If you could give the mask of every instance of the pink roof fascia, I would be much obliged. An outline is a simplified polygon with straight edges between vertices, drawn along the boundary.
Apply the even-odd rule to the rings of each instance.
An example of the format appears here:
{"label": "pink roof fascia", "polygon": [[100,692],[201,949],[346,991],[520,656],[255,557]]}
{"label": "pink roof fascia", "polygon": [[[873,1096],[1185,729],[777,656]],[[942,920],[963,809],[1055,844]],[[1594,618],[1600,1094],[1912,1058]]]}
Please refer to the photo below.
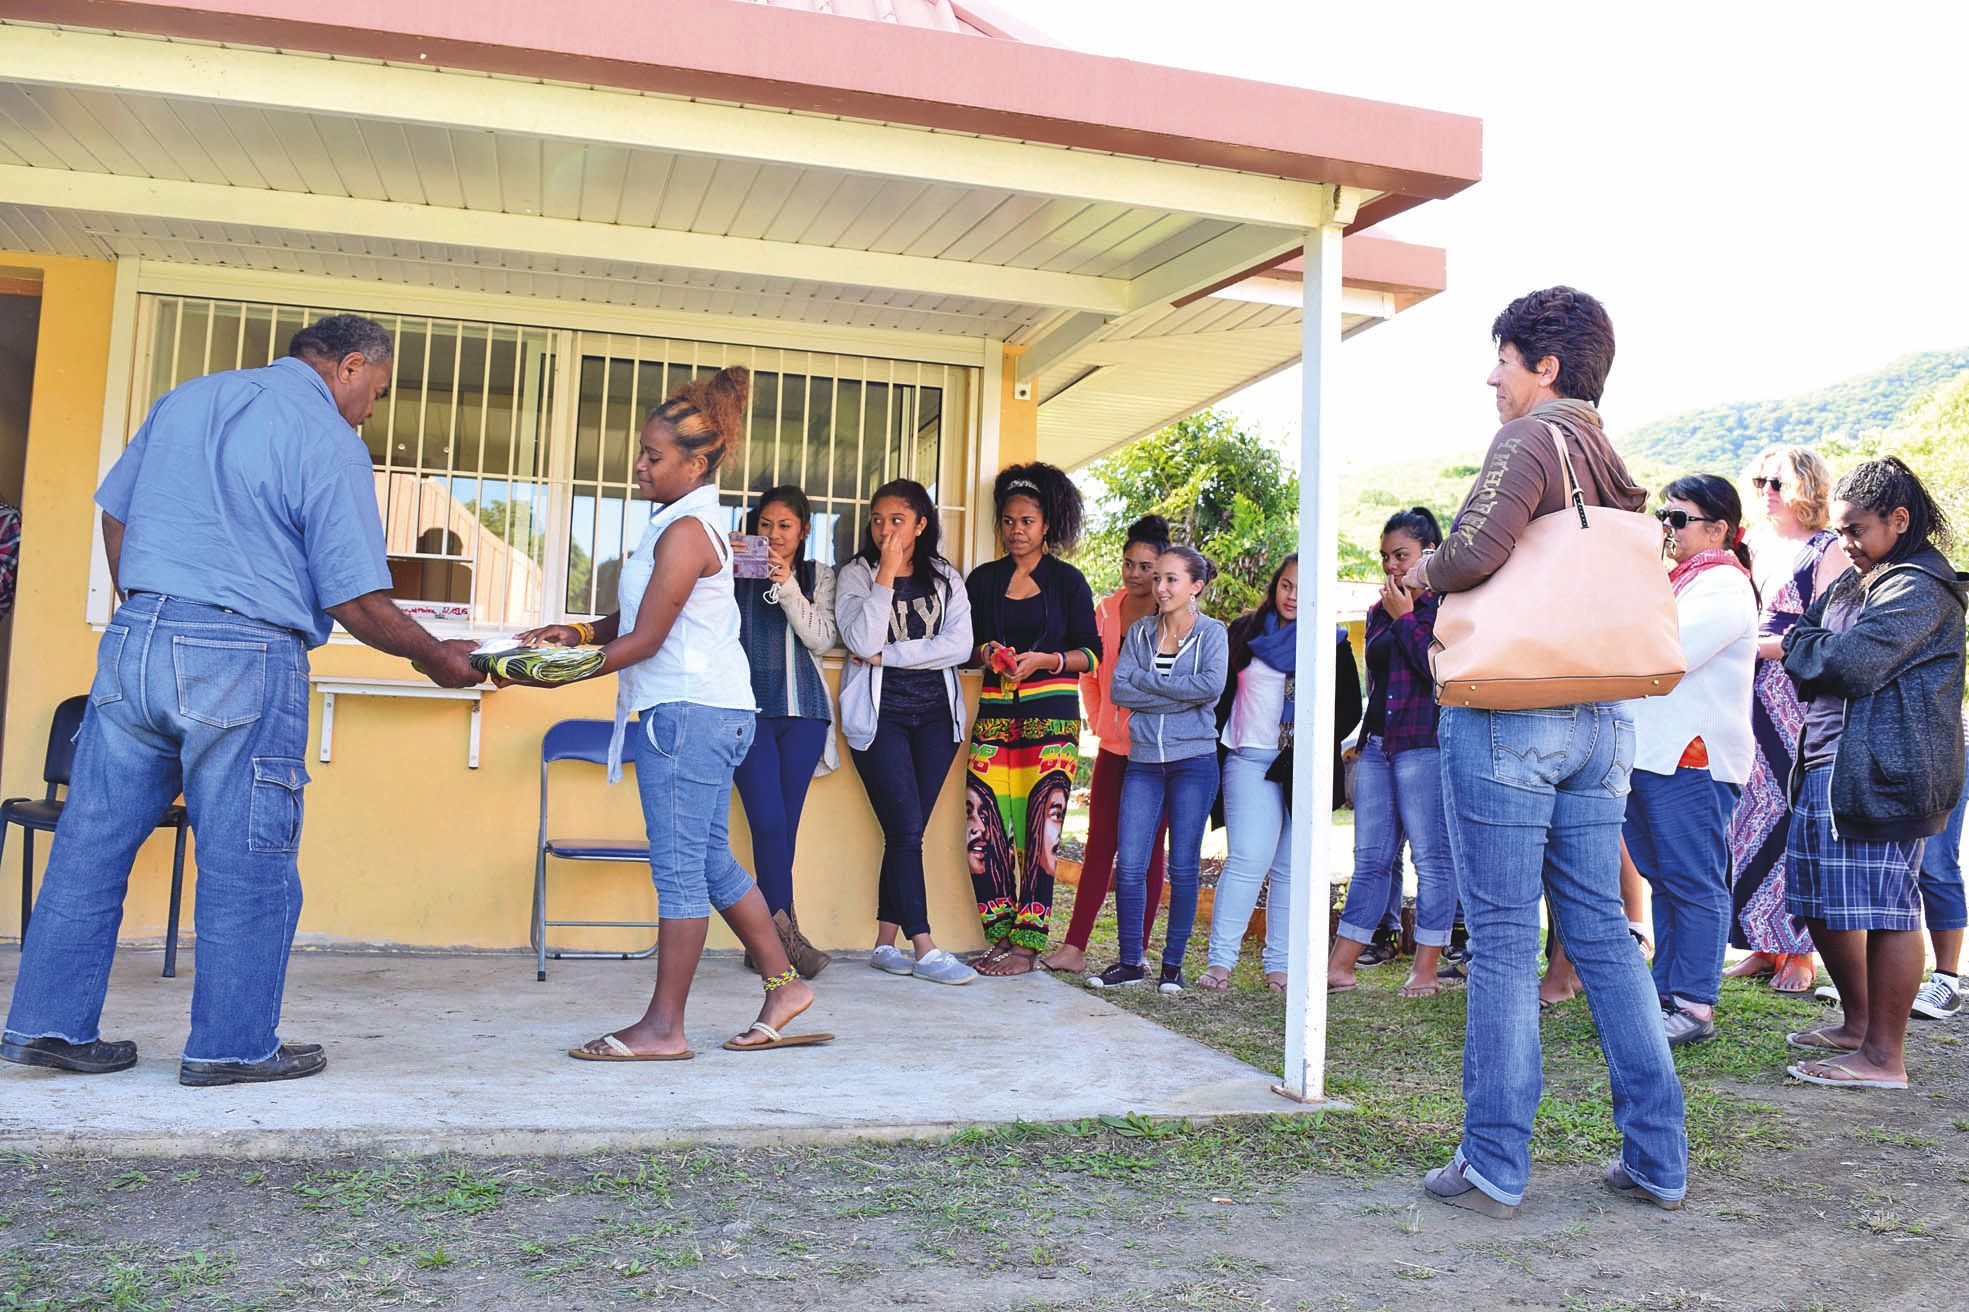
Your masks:
{"label": "pink roof fascia", "polygon": [[0,16],[49,23],[351,56],[633,89],[1019,139],[1395,193],[1372,217],[1458,192],[1480,178],[1482,134],[1477,118],[1129,61],[1012,40],[984,40],[892,22],[855,22],[751,0],[592,0],[556,5],[478,0],[343,0],[335,6],[274,0],[0,0]]}

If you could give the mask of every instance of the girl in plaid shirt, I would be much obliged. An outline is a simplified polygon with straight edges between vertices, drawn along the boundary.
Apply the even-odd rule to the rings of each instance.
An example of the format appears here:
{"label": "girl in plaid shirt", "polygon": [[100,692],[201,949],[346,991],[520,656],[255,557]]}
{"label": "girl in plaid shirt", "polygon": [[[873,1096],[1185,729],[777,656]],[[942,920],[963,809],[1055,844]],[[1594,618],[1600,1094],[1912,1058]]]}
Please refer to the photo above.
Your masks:
{"label": "girl in plaid shirt", "polygon": [[1393,861],[1400,835],[1408,839],[1418,875],[1415,959],[1401,996],[1422,998],[1439,992],[1438,960],[1450,937],[1455,912],[1456,884],[1447,832],[1436,729],[1439,711],[1429,657],[1439,597],[1428,590],[1411,591],[1401,580],[1425,553],[1441,545],[1443,536],[1432,512],[1420,506],[1394,515],[1385,526],[1380,549],[1385,577],[1381,597],[1368,611],[1366,638],[1369,683],[1356,778],[1355,868],[1329,964],[1329,991],[1347,991],[1355,986],[1355,964],[1367,946],[1399,872]]}

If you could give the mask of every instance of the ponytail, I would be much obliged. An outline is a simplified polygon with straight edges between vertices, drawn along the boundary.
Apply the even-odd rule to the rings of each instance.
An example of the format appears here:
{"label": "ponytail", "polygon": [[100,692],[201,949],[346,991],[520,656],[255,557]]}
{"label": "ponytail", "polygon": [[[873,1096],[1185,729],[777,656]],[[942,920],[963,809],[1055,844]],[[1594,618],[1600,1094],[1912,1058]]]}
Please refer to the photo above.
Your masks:
{"label": "ponytail", "polygon": [[1398,532],[1404,533],[1414,538],[1424,548],[1439,548],[1443,543],[1443,535],[1436,517],[1428,508],[1419,505],[1392,515],[1384,526],[1383,535]]}
{"label": "ponytail", "polygon": [[1722,521],[1725,532],[1724,547],[1731,551],[1746,573],[1751,570],[1752,555],[1744,540],[1743,513],[1741,499],[1734,484],[1728,479],[1713,474],[1694,474],[1672,481],[1662,492],[1662,498],[1686,501],[1698,507],[1704,515]]}
{"label": "ponytail", "polygon": [[744,366],[728,366],[707,377],[695,378],[681,385],[666,401],[651,412],[649,422],[661,422],[669,428],[677,445],[689,453],[705,456],[707,477],[715,473],[724,460],[736,451],[742,436],[749,393],[750,372]]}

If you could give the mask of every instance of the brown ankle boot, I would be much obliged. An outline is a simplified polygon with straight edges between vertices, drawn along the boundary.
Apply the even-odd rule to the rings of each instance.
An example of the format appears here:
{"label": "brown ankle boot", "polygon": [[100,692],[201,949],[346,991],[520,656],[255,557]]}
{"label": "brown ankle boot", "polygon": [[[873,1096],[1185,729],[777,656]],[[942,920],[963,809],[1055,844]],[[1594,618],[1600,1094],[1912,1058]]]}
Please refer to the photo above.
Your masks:
{"label": "brown ankle boot", "polygon": [[774,923],[786,948],[789,961],[804,979],[811,980],[819,975],[831,962],[831,956],[815,947],[806,937],[798,925],[796,913],[782,911],[774,914]]}

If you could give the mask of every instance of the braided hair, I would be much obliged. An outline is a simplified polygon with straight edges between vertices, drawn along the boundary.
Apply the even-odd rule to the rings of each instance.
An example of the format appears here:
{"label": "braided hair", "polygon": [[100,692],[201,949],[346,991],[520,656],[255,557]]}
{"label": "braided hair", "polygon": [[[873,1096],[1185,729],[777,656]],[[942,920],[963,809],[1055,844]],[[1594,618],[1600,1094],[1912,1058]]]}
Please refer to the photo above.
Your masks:
{"label": "braided hair", "polygon": [[1002,516],[1008,500],[1015,496],[1025,496],[1038,504],[1045,526],[1045,546],[1057,555],[1070,555],[1080,539],[1084,521],[1084,506],[1080,491],[1065,472],[1054,465],[1036,461],[1007,467],[998,474],[994,486],[994,514]]}
{"label": "braided hair", "polygon": [[675,442],[685,453],[706,457],[706,478],[713,476],[722,462],[736,451],[743,434],[750,382],[749,370],[742,366],[728,366],[707,377],[695,378],[679,386],[668,399],[651,411],[647,422],[661,422],[669,429]]}
{"label": "braided hair", "polygon": [[1838,499],[1884,517],[1899,507],[1908,512],[1908,527],[1881,565],[1902,563],[1934,545],[1945,549],[1954,543],[1953,529],[1943,508],[1936,502],[1913,470],[1898,455],[1862,462],[1839,480],[1834,495]]}

